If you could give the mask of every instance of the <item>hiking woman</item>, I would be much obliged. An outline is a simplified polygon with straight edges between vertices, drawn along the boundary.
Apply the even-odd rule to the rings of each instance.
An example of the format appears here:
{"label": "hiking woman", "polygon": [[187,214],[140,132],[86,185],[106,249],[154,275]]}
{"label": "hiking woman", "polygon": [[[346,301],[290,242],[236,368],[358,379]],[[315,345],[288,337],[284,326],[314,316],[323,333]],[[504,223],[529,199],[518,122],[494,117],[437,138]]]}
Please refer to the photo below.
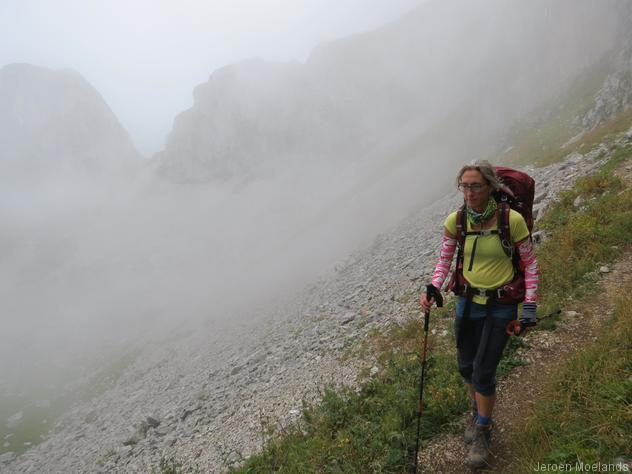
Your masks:
{"label": "hiking woman", "polygon": [[[489,460],[489,447],[496,386],[495,373],[508,339],[506,327],[509,322],[517,319],[518,301],[524,301],[520,321],[524,327],[535,324],[538,278],[538,268],[529,230],[523,216],[506,205],[502,205],[505,218],[492,194],[503,186],[493,168],[488,161],[477,161],[463,167],[457,175],[457,184],[464,196],[464,205],[461,211],[451,213],[445,221],[440,256],[433,275],[431,284],[438,292],[444,284],[460,237],[463,242],[460,277],[452,289],[458,295],[456,307],[455,332],[457,343],[457,358],[459,370],[467,387],[474,413],[473,420],[466,430],[465,441],[470,444],[467,463],[471,468],[484,468]],[[423,311],[428,311],[435,300],[425,293],[419,297]],[[507,231],[509,235],[504,248],[499,229],[508,218],[509,223]],[[519,262],[525,276],[515,270]],[[517,293],[509,294],[519,285]],[[514,333],[520,332],[520,325]]]}

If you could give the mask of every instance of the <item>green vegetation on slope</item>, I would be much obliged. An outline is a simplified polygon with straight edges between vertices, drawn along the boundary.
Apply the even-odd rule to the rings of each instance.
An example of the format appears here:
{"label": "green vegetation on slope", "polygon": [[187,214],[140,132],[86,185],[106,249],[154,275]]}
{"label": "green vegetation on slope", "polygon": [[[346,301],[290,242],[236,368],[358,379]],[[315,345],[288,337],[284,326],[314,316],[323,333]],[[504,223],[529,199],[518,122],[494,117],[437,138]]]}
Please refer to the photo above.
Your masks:
{"label": "green vegetation on slope", "polygon": [[[260,472],[303,473],[348,472],[400,472],[409,470],[414,457],[416,428],[416,411],[420,370],[419,351],[422,329],[420,320],[415,318],[400,326],[393,326],[385,335],[375,334],[366,349],[378,354],[379,373],[367,380],[357,391],[350,388],[325,388],[320,404],[304,405],[302,420],[280,433],[273,429],[267,432],[267,446],[263,453],[247,460],[244,466],[234,471],[248,473]],[[461,414],[466,407],[466,396],[455,367],[453,355],[449,349],[451,338],[431,335],[429,339],[433,349],[427,361],[427,378],[422,435],[424,439],[430,438]],[[433,318],[450,318],[449,310],[433,311]]]}
{"label": "green vegetation on slope", "polygon": [[[302,419],[295,425],[280,432],[271,428],[267,433],[266,447],[262,453],[251,457],[241,467],[231,471],[240,473],[289,472],[409,472],[412,464],[415,441],[416,404],[419,379],[419,347],[422,330],[420,318],[416,318],[403,326],[395,326],[386,334],[374,336],[370,344],[371,350],[378,354],[381,369],[377,376],[368,380],[356,391],[346,388],[324,390],[321,404],[304,406]],[[542,305],[540,313],[544,314],[590,289],[594,283],[596,266],[614,260],[618,254],[612,250],[627,245],[632,231],[632,193],[613,173],[614,168],[632,154],[630,148],[616,151],[607,165],[593,175],[580,179],[572,190],[563,193],[560,200],[540,223],[540,227],[549,233],[550,237],[538,250],[542,279]],[[431,352],[427,382],[423,437],[427,439],[453,423],[466,409],[466,395],[456,369],[451,338],[431,337]],[[504,374],[522,361],[515,359],[515,350],[522,340],[513,338],[499,371]],[[434,310],[433,321],[449,320],[451,312]],[[573,204],[578,195],[584,203],[577,207]]]}
{"label": "green vegetation on slope", "polygon": [[124,372],[138,358],[139,350],[132,349],[105,358],[91,364],[79,373],[68,370],[45,374],[48,382],[38,389],[25,390],[18,395],[0,395],[0,420],[6,420],[17,415],[16,423],[0,423],[0,454],[10,452],[21,454],[45,439],[48,432],[55,422],[75,404],[89,400],[103,393],[117,382]]}
{"label": "green vegetation on slope", "polygon": [[621,112],[604,123],[587,132],[582,129],[580,124],[576,123],[578,118],[584,116],[595,104],[595,97],[611,70],[611,58],[606,57],[589,68],[574,81],[570,83],[566,91],[554,102],[548,103],[513,127],[516,132],[507,138],[506,143],[512,145],[493,160],[516,166],[530,165],[544,166],[561,161],[564,157],[573,152],[586,153],[599,143],[606,142],[615,134],[627,130],[632,122],[632,108]]}
{"label": "green vegetation on slope", "polygon": [[[562,193],[559,200],[539,223],[539,228],[549,233],[549,239],[538,248],[538,257],[541,273],[541,308],[544,313],[552,310],[572,298],[578,297],[591,288],[591,284],[597,278],[596,269],[598,265],[613,261],[618,255],[617,249],[629,242],[629,237],[632,233],[632,193],[612,171],[624,160],[632,155],[632,147],[617,150],[607,164],[595,174],[579,179],[573,189]],[[577,199],[579,206],[574,206]]]}
{"label": "green vegetation on slope", "polygon": [[560,367],[546,384],[533,416],[527,421],[525,430],[518,434],[516,444],[519,455],[514,472],[531,472],[539,464],[569,464],[574,471],[578,464],[611,464],[622,458],[628,460],[632,459],[632,446],[629,441],[632,428],[632,338],[632,296],[632,285],[628,285],[627,291],[620,295],[613,317],[605,325],[599,338],[583,351],[577,354]]}
{"label": "green vegetation on slope", "polygon": [[524,135],[517,137],[514,147],[500,158],[503,162],[516,165],[524,165],[533,163],[537,166],[544,166],[561,161],[567,155],[574,152],[585,154],[598,144],[604,142],[609,142],[611,137],[618,133],[628,129],[632,120],[632,108],[619,114],[611,120],[585,133],[576,142],[565,144],[572,138],[570,124],[564,120],[570,119],[570,115],[564,118],[551,119],[553,123],[548,122],[541,128],[534,128]]}
{"label": "green vegetation on slope", "polygon": [[[563,464],[571,466],[566,470],[576,469],[578,464],[613,463],[618,456],[630,461],[632,453],[629,437],[632,432],[632,322],[632,300],[629,295],[632,289],[629,284],[620,294],[614,314],[602,330],[599,338],[569,360],[547,381],[534,413],[515,442],[517,449],[522,449],[515,464],[517,472],[530,472],[539,464]],[[543,276],[542,288],[549,307],[555,299],[584,296],[593,299],[601,296],[591,294],[596,276],[594,270],[597,265],[614,261],[623,249],[629,250],[630,236],[632,232],[632,192],[612,171],[624,161],[632,157],[632,148],[617,150],[609,162],[596,174],[579,180],[574,189],[565,193],[541,225],[552,233],[552,238],[541,248],[540,259]],[[578,195],[585,201],[577,210],[573,204]]]}

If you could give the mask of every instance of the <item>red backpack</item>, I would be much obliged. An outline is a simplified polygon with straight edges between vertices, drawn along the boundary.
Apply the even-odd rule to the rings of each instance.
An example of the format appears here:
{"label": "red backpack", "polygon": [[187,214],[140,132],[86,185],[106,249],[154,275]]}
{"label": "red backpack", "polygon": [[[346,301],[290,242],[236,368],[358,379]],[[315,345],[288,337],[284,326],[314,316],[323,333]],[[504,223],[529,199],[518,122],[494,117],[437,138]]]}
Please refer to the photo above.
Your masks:
{"label": "red backpack", "polygon": [[456,226],[456,236],[458,252],[456,266],[447,288],[458,295],[464,294],[465,282],[463,275],[463,267],[465,240],[468,235],[475,235],[498,234],[507,257],[511,259],[516,271],[516,277],[512,284],[517,288],[511,288],[513,295],[512,300],[522,300],[524,296],[524,269],[511,241],[509,218],[510,209],[513,209],[521,214],[525,220],[530,234],[533,228],[533,205],[535,190],[535,180],[525,173],[511,168],[495,167],[497,175],[502,183],[500,189],[492,194],[494,198],[498,203],[497,218],[497,231],[483,231],[467,232],[467,215],[465,211],[465,204],[457,211]]}
{"label": "red backpack", "polygon": [[497,175],[501,181],[501,190],[494,192],[494,197],[498,203],[508,203],[510,207],[521,214],[525,220],[530,233],[533,228],[533,206],[535,190],[535,183],[534,179],[525,173],[511,168],[499,166],[495,168]]}

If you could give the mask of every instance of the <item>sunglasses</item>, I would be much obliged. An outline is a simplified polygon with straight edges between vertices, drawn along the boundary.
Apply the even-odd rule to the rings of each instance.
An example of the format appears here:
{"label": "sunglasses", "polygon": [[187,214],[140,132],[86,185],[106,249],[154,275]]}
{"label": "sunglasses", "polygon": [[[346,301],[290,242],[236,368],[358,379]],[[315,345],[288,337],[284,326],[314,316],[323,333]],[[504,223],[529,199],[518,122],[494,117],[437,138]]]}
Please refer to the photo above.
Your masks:
{"label": "sunglasses", "polygon": [[464,192],[467,190],[474,192],[480,192],[486,185],[478,183],[468,184],[463,183],[459,183],[458,188],[460,191]]}

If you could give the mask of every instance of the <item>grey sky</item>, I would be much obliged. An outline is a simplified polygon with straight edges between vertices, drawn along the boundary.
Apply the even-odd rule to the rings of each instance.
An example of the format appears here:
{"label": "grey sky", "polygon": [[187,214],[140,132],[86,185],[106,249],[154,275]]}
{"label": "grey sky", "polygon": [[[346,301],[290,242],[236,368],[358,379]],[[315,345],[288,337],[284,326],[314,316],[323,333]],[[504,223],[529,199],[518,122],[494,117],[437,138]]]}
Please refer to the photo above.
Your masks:
{"label": "grey sky", "polygon": [[318,43],[374,28],[397,18],[424,0],[246,0],[3,0],[0,4],[0,67],[10,63],[21,62],[54,68],[72,68],[77,70],[99,91],[129,132],[139,150],[146,156],[161,149],[175,115],[191,105],[194,86],[207,80],[212,71],[226,64],[252,57],[285,61],[304,61]]}

